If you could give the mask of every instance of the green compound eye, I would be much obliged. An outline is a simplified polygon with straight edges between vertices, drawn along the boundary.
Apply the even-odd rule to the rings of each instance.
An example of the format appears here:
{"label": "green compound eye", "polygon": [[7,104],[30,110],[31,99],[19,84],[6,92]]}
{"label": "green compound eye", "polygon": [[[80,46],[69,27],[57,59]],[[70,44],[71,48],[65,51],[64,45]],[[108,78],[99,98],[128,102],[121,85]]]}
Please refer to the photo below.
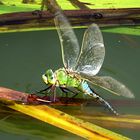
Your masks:
{"label": "green compound eye", "polygon": [[54,76],[54,74],[52,70],[50,69],[46,71],[45,76],[47,77],[48,83],[54,84],[56,80]]}
{"label": "green compound eye", "polygon": [[54,74],[52,70],[50,69],[46,71],[45,76],[50,78],[51,79],[52,79]]}
{"label": "green compound eye", "polygon": [[51,76],[50,79],[53,80],[54,78],[54,76]]}

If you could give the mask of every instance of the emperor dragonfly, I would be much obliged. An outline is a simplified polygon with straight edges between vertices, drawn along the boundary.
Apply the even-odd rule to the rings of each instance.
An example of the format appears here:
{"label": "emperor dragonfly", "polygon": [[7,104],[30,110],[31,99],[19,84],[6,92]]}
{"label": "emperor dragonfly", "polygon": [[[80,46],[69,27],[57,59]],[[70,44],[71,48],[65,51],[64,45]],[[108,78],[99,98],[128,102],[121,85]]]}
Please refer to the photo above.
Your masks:
{"label": "emperor dragonfly", "polygon": [[109,76],[95,76],[99,71],[103,63],[105,55],[105,48],[104,46],[102,34],[99,28],[96,24],[91,24],[86,30],[84,34],[81,50],[81,51],[75,34],[70,24],[67,19],[60,10],[55,15],[54,19],[61,45],[62,57],[64,68],[59,69],[54,72],[50,69],[47,70],[42,76],[44,82],[50,86],[46,89],[41,91],[44,91],[50,88],[50,87],[54,89],[54,88],[59,87],[62,89],[65,88],[73,87],[83,93],[93,97],[94,98],[99,102],[101,103],[111,111],[115,114],[118,115],[118,114],[108,102],[99,95],[96,93],[89,87],[88,82],[89,82],[94,85],[98,86],[112,93],[117,95],[121,95],[126,97],[133,98],[134,96],[132,92],[124,85],[116,80]]}

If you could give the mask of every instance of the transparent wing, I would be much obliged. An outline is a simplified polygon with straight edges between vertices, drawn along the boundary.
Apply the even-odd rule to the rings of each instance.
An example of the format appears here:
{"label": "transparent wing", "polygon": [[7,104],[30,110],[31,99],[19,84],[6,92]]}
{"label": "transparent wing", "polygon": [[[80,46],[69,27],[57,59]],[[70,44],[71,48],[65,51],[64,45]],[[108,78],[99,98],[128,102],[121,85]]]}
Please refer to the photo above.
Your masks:
{"label": "transparent wing", "polygon": [[125,85],[109,76],[95,76],[91,77],[83,76],[87,79],[88,79],[89,82],[108,91],[112,93],[121,96],[119,95],[124,96],[130,98],[134,98],[134,95]]}
{"label": "transparent wing", "polygon": [[101,32],[99,28],[96,24],[93,24],[89,26],[89,28],[85,31],[82,44],[80,55],[78,59],[78,63],[77,64],[76,69],[78,72],[86,74],[91,76],[96,75],[99,71],[103,63],[105,54],[105,50],[102,36]]}
{"label": "transparent wing", "polygon": [[55,27],[56,26],[60,41],[61,44],[62,56],[63,63],[66,68],[73,69],[73,71],[76,65],[77,60],[79,53],[79,45],[75,34],[71,27],[71,26],[66,18],[62,13],[63,12],[57,12],[54,19],[55,23]]}

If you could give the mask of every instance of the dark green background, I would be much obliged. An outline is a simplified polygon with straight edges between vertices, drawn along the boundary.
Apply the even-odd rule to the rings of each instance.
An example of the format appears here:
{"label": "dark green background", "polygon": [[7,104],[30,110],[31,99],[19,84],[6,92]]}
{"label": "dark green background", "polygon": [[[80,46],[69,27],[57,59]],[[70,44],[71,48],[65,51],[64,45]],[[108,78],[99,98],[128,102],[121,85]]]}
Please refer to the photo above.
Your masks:
{"label": "dark green background", "polygon": [[[49,68],[56,69],[63,66],[61,58],[61,54],[60,45],[57,33],[55,30],[48,30],[46,31],[23,32],[15,33],[8,33],[0,34],[0,86],[11,88],[17,90],[31,92],[41,89],[45,86],[40,76]],[[113,77],[122,82],[132,90],[135,95],[138,101],[140,98],[139,90],[140,76],[140,43],[139,36],[135,36],[116,34],[107,33],[103,32],[103,34],[106,50],[106,55],[103,67],[100,73],[105,75],[109,75]],[[58,139],[77,140],[83,139],[76,136],[54,127],[47,124],[26,116],[19,114],[13,114],[7,119],[1,120],[0,133],[0,139],[7,140],[11,139],[16,140],[32,140],[53,139],[60,140]],[[129,114],[140,114],[139,106],[132,107],[130,106],[127,108],[118,108],[118,112]],[[138,131],[131,130],[119,130],[115,129],[116,131],[121,133],[134,139],[139,139],[140,135]],[[75,31],[77,36],[81,45],[84,29],[76,29]],[[108,98],[118,98],[115,96],[109,96],[109,94],[103,94],[103,97]],[[18,132],[13,129],[17,129],[18,127]],[[121,97],[122,100],[126,98]]]}

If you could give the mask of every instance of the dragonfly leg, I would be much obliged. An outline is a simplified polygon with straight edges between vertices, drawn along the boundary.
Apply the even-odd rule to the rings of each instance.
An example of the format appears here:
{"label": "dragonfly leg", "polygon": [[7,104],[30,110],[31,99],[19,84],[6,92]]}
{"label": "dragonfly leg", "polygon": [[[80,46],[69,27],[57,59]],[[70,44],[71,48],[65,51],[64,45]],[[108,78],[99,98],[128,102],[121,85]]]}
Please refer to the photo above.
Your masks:
{"label": "dragonfly leg", "polygon": [[102,104],[112,112],[116,115],[119,115],[115,109],[104,99],[100,96],[92,89],[91,88],[92,93],[88,94],[93,97],[97,100],[97,103],[98,101],[101,105]]}
{"label": "dragonfly leg", "polygon": [[[66,96],[67,100],[65,102],[66,104],[71,100],[79,94],[67,88],[63,87],[58,87],[60,88],[62,92],[66,93]],[[72,93],[73,94],[74,94],[72,97],[68,98],[68,92]]]}
{"label": "dragonfly leg", "polygon": [[71,97],[71,98],[75,98],[79,93],[73,93],[76,94]]}
{"label": "dragonfly leg", "polygon": [[51,85],[46,88],[36,92],[37,93],[41,93],[46,92],[51,89],[52,85]]}
{"label": "dragonfly leg", "polygon": [[51,85],[51,88],[50,89],[53,94],[53,102],[57,101],[56,100],[56,85]]}
{"label": "dragonfly leg", "polygon": [[61,87],[59,87],[61,91],[65,93],[66,95],[66,99],[68,96],[68,92],[69,92],[67,88]]}
{"label": "dragonfly leg", "polygon": [[[73,94],[75,94],[71,97],[69,98],[74,98],[80,93],[76,93],[76,92],[71,90],[68,88],[60,87],[61,91],[66,93],[67,94],[69,92]],[[69,95],[65,96],[68,97],[68,96]]]}

